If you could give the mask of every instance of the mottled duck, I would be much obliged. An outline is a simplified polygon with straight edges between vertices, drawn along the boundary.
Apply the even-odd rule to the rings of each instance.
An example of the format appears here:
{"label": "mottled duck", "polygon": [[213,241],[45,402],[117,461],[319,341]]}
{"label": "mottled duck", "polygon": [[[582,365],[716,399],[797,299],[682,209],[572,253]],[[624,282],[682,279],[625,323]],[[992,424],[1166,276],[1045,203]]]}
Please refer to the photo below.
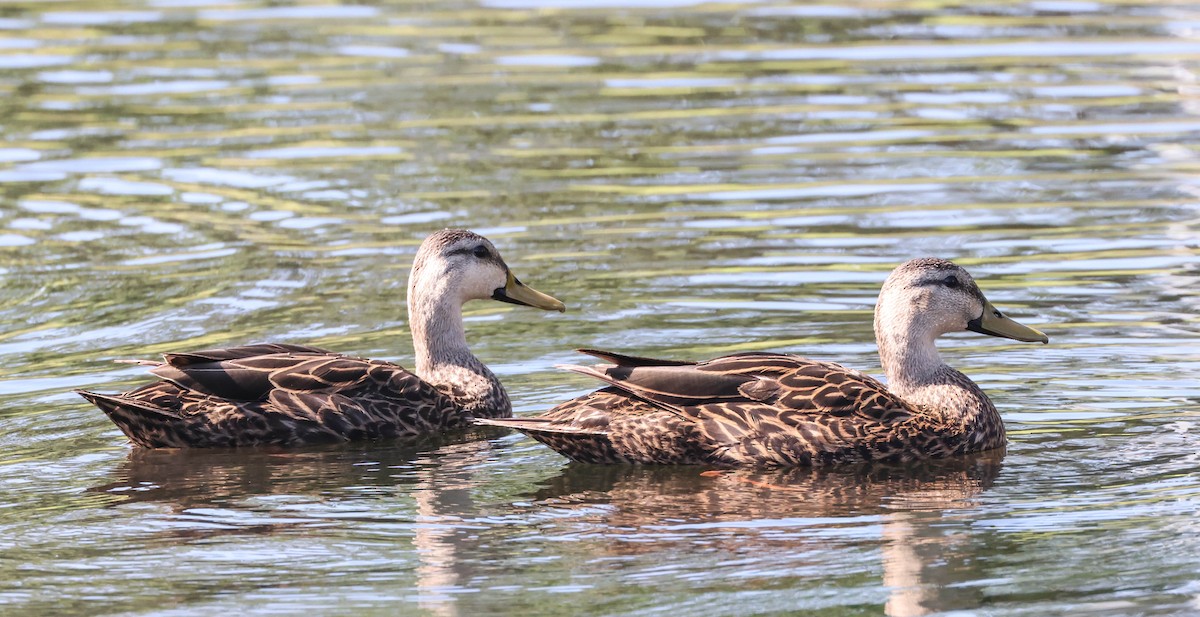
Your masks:
{"label": "mottled duck", "polygon": [[78,393],[104,411],[134,444],[145,447],[222,447],[272,444],[288,446],[345,441],[415,437],[467,425],[472,418],[511,417],[511,403],[499,379],[468,349],[462,318],[462,305],[472,299],[491,299],[563,312],[563,303],[525,285],[513,275],[490,240],[467,230],[443,230],[425,239],[415,257],[408,286],[408,309],[415,354],[415,373],[390,362],[355,358],[311,346],[269,343],[164,355],[164,362],[142,361],[162,380],[121,394]]}
{"label": "mottled duck", "polygon": [[901,462],[950,456],[1001,447],[1006,443],[1003,423],[994,405],[974,382],[942,361],[934,342],[942,334],[966,330],[1028,342],[1049,342],[1044,333],[1013,321],[994,308],[965,269],[943,259],[925,258],[902,263],[885,280],[876,306],[874,328],[887,384],[838,364],[778,353],[739,353],[697,363],[635,357],[594,350],[579,350],[612,364],[562,367],[605,381],[610,386],[561,404],[539,417],[475,420],[481,424],[516,428],[573,460],[591,463],[700,464],[727,466],[802,466],[857,461]]}

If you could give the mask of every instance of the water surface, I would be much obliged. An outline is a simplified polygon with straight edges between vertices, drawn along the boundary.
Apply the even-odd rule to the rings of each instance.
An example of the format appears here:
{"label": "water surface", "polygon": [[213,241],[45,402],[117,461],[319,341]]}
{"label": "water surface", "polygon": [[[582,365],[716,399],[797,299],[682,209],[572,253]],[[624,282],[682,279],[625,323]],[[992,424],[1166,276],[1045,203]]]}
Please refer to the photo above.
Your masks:
{"label": "water surface", "polygon": [[[1198,10],[1187,4],[1034,1],[991,5],[901,1],[818,5],[777,0],[707,3],[694,0],[501,0],[429,3],[286,4],[208,0],[8,2],[0,10],[0,599],[4,614],[458,614],[1169,615],[1200,613],[1200,350]],[[1052,337],[1047,348],[960,334],[942,341],[943,356],[988,390],[1009,424],[1008,451],[910,468],[759,471],[576,466],[524,437],[497,430],[414,444],[370,444],[294,451],[148,452],[132,450],[118,430],[69,389],[120,390],[146,381],[141,369],[110,360],[261,340],[306,343],[412,364],[403,306],[406,271],[420,239],[443,226],[468,226],[493,238],[521,279],[566,301],[571,310],[560,317],[488,302],[467,305],[472,346],[508,386],[518,414],[535,413],[596,385],[552,368],[585,346],[686,359],[759,348],[801,353],[879,374],[869,317],[880,282],[899,261],[930,254],[967,265],[994,304]]]}

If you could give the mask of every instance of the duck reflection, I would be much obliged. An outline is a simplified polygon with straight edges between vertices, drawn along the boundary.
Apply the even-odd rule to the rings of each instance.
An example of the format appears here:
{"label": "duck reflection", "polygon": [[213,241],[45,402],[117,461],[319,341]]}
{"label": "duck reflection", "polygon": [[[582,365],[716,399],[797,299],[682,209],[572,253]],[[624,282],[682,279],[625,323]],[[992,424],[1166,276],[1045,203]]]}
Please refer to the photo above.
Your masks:
{"label": "duck reflection", "polygon": [[838,516],[881,512],[892,508],[917,509],[939,509],[969,504],[969,498],[989,487],[1000,471],[1003,451],[991,451],[977,455],[901,466],[870,464],[816,468],[705,470],[695,467],[594,465],[572,464],[533,495],[536,500],[602,500],[622,504],[618,514],[634,525],[674,517],[711,520],[815,516]]}
{"label": "duck reflection", "polygon": [[[394,444],[346,445],[297,450],[261,448],[218,450],[167,450],[133,449],[115,472],[116,479],[89,490],[119,497],[114,504],[151,503],[166,507],[174,524],[151,533],[166,534],[186,542],[249,534],[318,533],[334,524],[401,526],[410,533],[417,558],[415,566],[415,599],[420,609],[438,616],[457,615],[457,607],[448,592],[460,586],[462,564],[455,553],[463,515],[477,510],[471,492],[481,481],[477,466],[490,455],[491,444],[475,432]],[[412,571],[396,573],[401,580],[411,581]],[[364,500],[380,503],[378,510],[371,508]],[[344,504],[354,504],[349,512],[338,508]],[[263,497],[275,498],[265,504]]]}
{"label": "duck reflection", "polygon": [[[528,477],[528,468],[515,478],[499,474],[493,442],[466,437],[417,444],[299,450],[162,451],[134,450],[116,471],[116,480],[92,489],[121,497],[124,503],[153,503],[166,508],[172,524],[153,530],[189,542],[224,535],[302,533],[321,543],[322,533],[341,538],[350,524],[362,538],[380,534],[380,543],[365,543],[374,556],[392,564],[393,575],[423,612],[445,617],[470,612],[458,592],[504,576],[498,564],[513,563],[513,551],[526,550],[539,525],[554,519],[554,529],[587,534],[584,542],[571,545],[594,558],[683,555],[780,556],[779,570],[826,572],[831,566],[828,550],[862,552],[881,560],[882,582],[889,592],[884,611],[894,617],[910,617],[979,605],[978,590],[944,583],[965,580],[962,570],[972,568],[975,545],[954,521],[957,511],[972,508],[1001,471],[1002,451],[902,467],[865,465],[829,469],[715,470],[693,467],[599,466],[570,463],[543,481]],[[411,538],[412,549],[390,548],[394,536],[401,545]]]}
{"label": "duck reflection", "polygon": [[414,470],[422,456],[453,444],[453,440],[429,440],[402,442],[381,446],[355,446],[342,445],[301,449],[261,448],[224,449],[154,449],[134,448],[115,471],[116,479],[89,490],[122,497],[117,503],[150,502],[166,504],[176,511],[215,506],[263,495],[326,495],[332,487],[361,493],[378,492],[408,478],[409,483],[417,481]]}
{"label": "duck reflection", "polygon": [[[778,554],[794,542],[797,554],[829,540],[822,532],[837,524],[829,518],[846,518],[846,526],[871,524],[862,517],[879,517],[883,582],[890,592],[884,611],[892,617],[913,617],[939,611],[979,606],[974,591],[946,587],[943,582],[962,580],[961,568],[970,567],[971,549],[968,537],[947,532],[946,517],[956,510],[973,507],[975,498],[992,484],[1001,469],[1002,450],[905,467],[870,465],[822,469],[738,470],[705,471],[692,468],[570,465],[535,493],[536,504],[577,509],[581,521],[612,530],[628,530],[624,537],[655,536],[654,541],[606,542],[604,551],[615,555],[668,550],[663,544],[691,545],[699,541],[741,555],[751,552]],[[795,533],[754,533],[778,527],[802,530]],[[820,569],[822,563],[807,564]]]}

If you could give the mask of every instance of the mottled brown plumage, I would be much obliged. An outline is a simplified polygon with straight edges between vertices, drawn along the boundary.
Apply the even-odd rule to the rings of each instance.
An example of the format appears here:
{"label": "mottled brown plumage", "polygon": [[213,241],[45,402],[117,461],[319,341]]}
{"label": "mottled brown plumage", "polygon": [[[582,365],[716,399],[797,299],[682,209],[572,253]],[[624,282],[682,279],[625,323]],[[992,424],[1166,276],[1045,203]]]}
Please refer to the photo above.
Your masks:
{"label": "mottled brown plumage", "polygon": [[293,445],[420,436],[467,425],[472,417],[510,417],[512,407],[500,381],[467,348],[461,312],[466,300],[488,298],[551,310],[563,310],[563,303],[519,283],[489,241],[467,230],[445,230],[427,238],[415,258],[409,288],[409,311],[416,355],[417,373],[384,361],[355,358],[314,347],[282,344],[262,344],[164,355],[164,362],[143,362],[162,380],[122,394],[79,393],[106,413],[136,445],[147,447],[218,447],[264,445]]}
{"label": "mottled brown plumage", "polygon": [[955,455],[1000,447],[1005,443],[1003,424],[991,401],[969,378],[942,363],[933,342],[940,334],[967,329],[1020,340],[1047,342],[1044,334],[1008,319],[988,303],[967,271],[945,260],[919,259],[899,266],[885,282],[876,311],[876,334],[890,387],[857,371],[834,364],[786,354],[742,353],[698,363],[654,360],[592,350],[581,350],[611,364],[565,367],[607,382],[610,386],[559,405],[540,417],[477,421],[518,429],[574,460],[592,463],[625,463],[804,466],[856,461],[902,462]]}

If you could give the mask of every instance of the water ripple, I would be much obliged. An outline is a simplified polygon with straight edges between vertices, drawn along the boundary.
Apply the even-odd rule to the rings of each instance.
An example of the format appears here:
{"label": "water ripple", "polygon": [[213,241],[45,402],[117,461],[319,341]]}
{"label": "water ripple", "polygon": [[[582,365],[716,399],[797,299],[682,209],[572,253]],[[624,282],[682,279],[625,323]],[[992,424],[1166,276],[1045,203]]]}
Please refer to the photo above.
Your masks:
{"label": "water ripple", "polygon": [[[677,0],[493,0],[439,4],[268,4],[204,0],[134,0],[116,8],[95,0],[9,6],[0,22],[0,87],[7,103],[0,156],[0,355],[0,510],[0,602],[28,614],[266,612],[579,613],[631,614],[776,612],[922,614],[1185,614],[1196,610],[1197,404],[1200,400],[1199,242],[1195,14],[1185,6],[1044,0],[993,8],[906,2],[830,4]],[[689,359],[742,350],[783,350],[879,373],[870,316],[878,285],[897,262],[933,253],[969,266],[992,301],[1051,333],[1052,345],[1035,348],[965,334],[945,337],[941,354],[987,389],[1009,424],[1007,453],[925,467],[782,472],[576,466],[522,436],[495,431],[421,444],[369,444],[297,451],[140,452],[70,388],[117,391],[146,383],[144,370],[110,360],[264,340],[306,343],[412,364],[404,307],[407,271],[421,237],[447,225],[487,232],[522,279],[567,301],[571,312],[550,316],[483,303],[466,305],[472,348],[506,383],[518,414],[537,412],[597,385],[552,365],[577,361],[581,345]]]}

